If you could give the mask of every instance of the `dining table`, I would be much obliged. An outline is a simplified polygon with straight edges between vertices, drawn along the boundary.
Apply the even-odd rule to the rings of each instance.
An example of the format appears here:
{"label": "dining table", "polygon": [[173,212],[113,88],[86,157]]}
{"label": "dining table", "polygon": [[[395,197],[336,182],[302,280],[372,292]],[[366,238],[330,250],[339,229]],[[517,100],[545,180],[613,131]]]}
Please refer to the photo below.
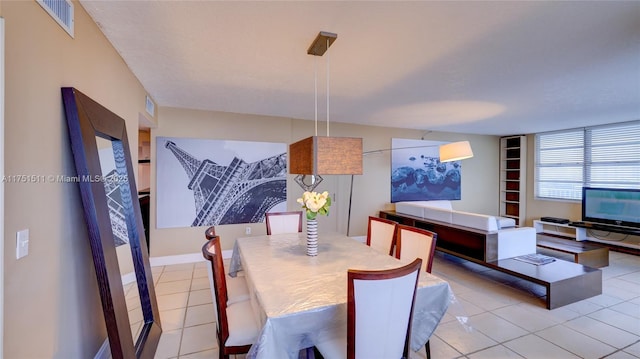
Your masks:
{"label": "dining table", "polygon": [[[304,232],[239,238],[235,242],[228,275],[234,276],[243,271],[250,293],[251,308],[261,330],[247,357],[260,359],[283,358],[297,359],[301,351],[330,338],[338,332],[346,332],[347,314],[347,273],[348,269],[369,270],[379,270],[399,267],[412,261],[397,259],[387,254],[380,253],[363,243],[344,235],[335,233],[318,234],[318,256],[307,256],[306,251],[306,238]],[[428,341],[450,304],[455,298],[448,282],[427,272],[421,272],[418,280],[411,331],[410,348],[416,352]]]}

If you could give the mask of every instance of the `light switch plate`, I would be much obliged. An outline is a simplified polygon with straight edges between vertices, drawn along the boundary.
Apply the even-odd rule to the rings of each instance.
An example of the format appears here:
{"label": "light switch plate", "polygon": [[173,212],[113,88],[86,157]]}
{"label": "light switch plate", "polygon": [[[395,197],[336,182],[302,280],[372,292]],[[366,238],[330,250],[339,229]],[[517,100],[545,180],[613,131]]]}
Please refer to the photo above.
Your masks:
{"label": "light switch plate", "polygon": [[29,231],[30,230],[26,229],[24,230],[18,231],[16,235],[16,259],[19,259],[27,255],[28,255],[29,245]]}

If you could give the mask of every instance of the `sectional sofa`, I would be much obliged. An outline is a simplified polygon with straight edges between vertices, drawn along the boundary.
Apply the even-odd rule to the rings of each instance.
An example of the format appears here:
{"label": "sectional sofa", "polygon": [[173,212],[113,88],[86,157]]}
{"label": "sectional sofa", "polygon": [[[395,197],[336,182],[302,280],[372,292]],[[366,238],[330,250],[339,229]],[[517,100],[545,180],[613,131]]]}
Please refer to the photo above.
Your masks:
{"label": "sectional sofa", "polygon": [[515,220],[510,218],[459,211],[453,209],[450,201],[412,201],[414,202],[396,202],[396,215],[406,215],[420,219],[416,225],[435,230],[438,234],[438,247],[443,249],[484,261],[491,261],[509,258],[529,254],[536,253],[536,230],[532,227],[516,227]]}

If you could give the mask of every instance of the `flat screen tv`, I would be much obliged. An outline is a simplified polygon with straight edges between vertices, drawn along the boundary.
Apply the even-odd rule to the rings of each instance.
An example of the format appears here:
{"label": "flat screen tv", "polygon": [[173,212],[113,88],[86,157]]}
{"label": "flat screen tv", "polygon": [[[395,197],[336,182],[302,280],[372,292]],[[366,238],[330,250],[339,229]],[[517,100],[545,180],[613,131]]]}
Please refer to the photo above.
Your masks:
{"label": "flat screen tv", "polygon": [[583,187],[582,194],[582,220],[586,222],[592,222],[627,227],[640,228],[640,189],[623,189]]}

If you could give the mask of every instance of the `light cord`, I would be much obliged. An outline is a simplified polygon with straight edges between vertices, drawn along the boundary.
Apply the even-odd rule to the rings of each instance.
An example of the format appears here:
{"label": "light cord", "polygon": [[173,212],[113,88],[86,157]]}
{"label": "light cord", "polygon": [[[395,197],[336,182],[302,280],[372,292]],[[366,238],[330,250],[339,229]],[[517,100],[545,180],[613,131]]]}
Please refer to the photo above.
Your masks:
{"label": "light cord", "polygon": [[318,71],[317,58],[318,57],[314,56],[314,91],[315,97],[314,95],[315,103],[315,135],[317,138],[318,132],[318,94],[317,83]]}
{"label": "light cord", "polygon": [[329,40],[327,37],[327,52],[326,69],[326,73],[327,81],[326,79],[327,93],[326,103],[327,109],[327,137],[329,137],[329,100],[330,94],[329,90],[330,74],[329,48],[330,44],[329,45]]}

